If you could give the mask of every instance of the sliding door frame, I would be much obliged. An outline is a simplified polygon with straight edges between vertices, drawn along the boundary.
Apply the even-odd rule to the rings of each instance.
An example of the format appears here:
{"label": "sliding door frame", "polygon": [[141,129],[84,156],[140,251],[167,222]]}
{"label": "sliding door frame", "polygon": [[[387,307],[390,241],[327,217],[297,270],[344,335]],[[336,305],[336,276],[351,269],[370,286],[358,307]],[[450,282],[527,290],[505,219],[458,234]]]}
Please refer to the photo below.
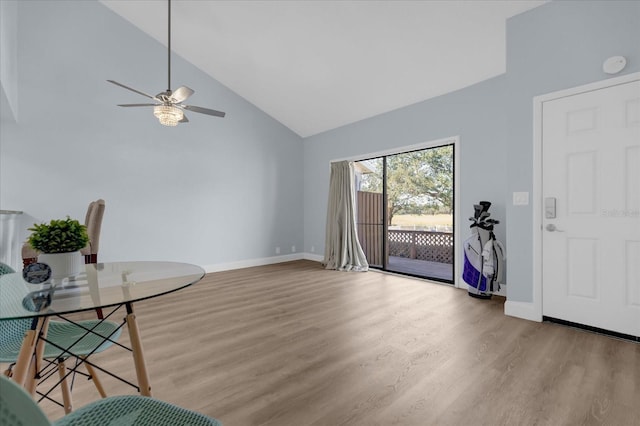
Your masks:
{"label": "sliding door frame", "polygon": [[[460,190],[459,186],[460,160],[460,136],[453,136],[451,137],[428,141],[413,145],[391,148],[387,150],[360,154],[345,158],[331,160],[331,163],[341,161],[351,161],[356,162],[381,157],[385,157],[413,151],[417,151],[449,145],[453,145],[454,157],[454,165],[453,188],[454,192],[453,209],[453,227],[454,239],[453,248],[454,252],[453,279],[453,287],[467,289],[466,284],[459,279],[461,272],[461,256],[459,248],[462,247],[460,220]],[[386,208],[386,185],[383,185],[383,208]],[[383,173],[386,173],[386,158],[384,161]],[[386,238],[387,224],[385,222],[384,229],[385,240]],[[383,246],[383,255],[386,255],[386,248]],[[385,272],[394,273],[393,271],[383,271]],[[384,176],[386,183],[386,176]]]}

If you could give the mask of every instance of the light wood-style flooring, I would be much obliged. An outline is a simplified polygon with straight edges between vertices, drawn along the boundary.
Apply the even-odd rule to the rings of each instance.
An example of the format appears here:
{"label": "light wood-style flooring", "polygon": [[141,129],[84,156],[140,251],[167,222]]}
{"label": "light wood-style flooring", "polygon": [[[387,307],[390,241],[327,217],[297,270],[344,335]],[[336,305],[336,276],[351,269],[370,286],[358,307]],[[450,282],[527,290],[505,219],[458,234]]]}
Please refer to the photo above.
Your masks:
{"label": "light wood-style flooring", "polygon": [[[227,426],[272,425],[298,426],[313,425],[640,425],[640,345],[554,324],[530,322],[503,315],[503,298],[486,301],[470,298],[465,291],[443,285],[376,272],[350,273],[324,270],[318,262],[300,261],[210,274],[195,286],[164,296],[135,304],[154,396],[217,418]],[[94,359],[134,379],[131,354],[112,348]],[[76,409],[99,396],[92,384],[80,378],[73,392]],[[103,374],[102,379],[109,394],[135,393],[132,389]],[[41,404],[52,420],[62,416],[62,409],[50,403]]]}

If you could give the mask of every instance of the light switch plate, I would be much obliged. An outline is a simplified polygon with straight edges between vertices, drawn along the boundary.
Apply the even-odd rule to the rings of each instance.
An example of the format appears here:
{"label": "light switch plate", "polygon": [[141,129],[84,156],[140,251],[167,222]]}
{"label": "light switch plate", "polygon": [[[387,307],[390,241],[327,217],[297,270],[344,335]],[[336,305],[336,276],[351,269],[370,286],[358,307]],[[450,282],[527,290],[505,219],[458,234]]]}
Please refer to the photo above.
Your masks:
{"label": "light switch plate", "polygon": [[521,205],[528,205],[529,203],[529,192],[514,192],[513,195],[513,204],[514,206]]}

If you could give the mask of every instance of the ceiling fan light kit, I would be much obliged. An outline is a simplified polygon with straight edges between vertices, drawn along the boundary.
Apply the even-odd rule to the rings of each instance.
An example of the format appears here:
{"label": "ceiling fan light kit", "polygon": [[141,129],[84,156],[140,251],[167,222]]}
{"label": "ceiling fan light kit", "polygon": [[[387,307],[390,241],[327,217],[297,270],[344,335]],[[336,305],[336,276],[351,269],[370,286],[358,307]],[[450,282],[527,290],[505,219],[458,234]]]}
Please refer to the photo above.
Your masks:
{"label": "ceiling fan light kit", "polygon": [[174,106],[170,105],[155,105],[154,108],[154,115],[158,118],[160,123],[163,125],[172,127],[177,125],[180,121],[184,119],[184,114],[182,110]]}
{"label": "ceiling fan light kit", "polygon": [[170,90],[171,84],[171,0],[168,0],[168,87],[166,91],[153,96],[120,83],[113,80],[106,81],[151,99],[159,103],[129,104],[119,104],[120,107],[143,107],[154,106],[154,116],[157,117],[162,125],[174,127],[181,123],[190,122],[182,110],[187,110],[208,115],[219,117],[224,117],[227,113],[206,108],[188,105],[182,103],[195,92],[186,86],[182,86],[174,91]]}

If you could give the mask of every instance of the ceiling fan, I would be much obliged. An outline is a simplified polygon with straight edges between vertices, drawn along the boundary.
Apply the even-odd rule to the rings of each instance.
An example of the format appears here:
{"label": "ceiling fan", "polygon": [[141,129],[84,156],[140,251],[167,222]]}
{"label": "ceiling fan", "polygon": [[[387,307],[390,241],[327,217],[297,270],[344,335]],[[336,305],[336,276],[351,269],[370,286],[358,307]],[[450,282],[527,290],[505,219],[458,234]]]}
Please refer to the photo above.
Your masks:
{"label": "ceiling fan", "polygon": [[226,113],[211,109],[195,106],[183,104],[184,101],[192,95],[195,91],[183,85],[174,91],[171,90],[171,0],[168,0],[168,79],[167,90],[154,96],[132,88],[113,80],[106,80],[111,83],[156,101],[156,103],[120,104],[117,106],[124,107],[154,107],[154,115],[159,119],[160,123],[166,126],[177,126],[178,123],[185,123],[189,121],[183,110],[191,111],[218,117],[225,117]]}

